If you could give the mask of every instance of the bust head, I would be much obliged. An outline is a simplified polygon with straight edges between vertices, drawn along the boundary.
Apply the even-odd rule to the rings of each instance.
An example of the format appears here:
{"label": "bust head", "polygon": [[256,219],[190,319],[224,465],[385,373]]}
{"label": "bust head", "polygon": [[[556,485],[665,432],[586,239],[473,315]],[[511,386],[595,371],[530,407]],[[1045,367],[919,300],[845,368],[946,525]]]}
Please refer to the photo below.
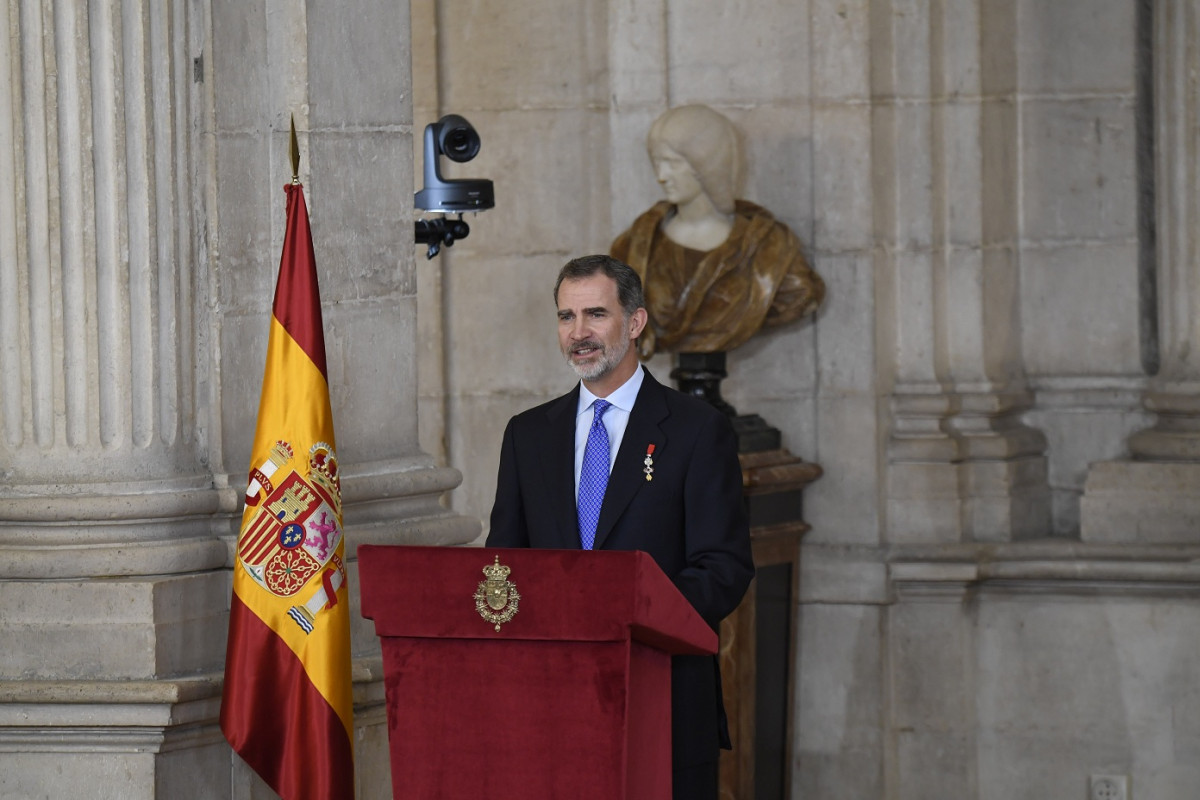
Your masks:
{"label": "bust head", "polygon": [[732,213],[740,167],[740,151],[737,131],[730,120],[707,106],[698,104],[682,106],[668,110],[657,118],[648,133],[647,146],[652,158],[656,148],[664,145],[684,158],[695,173],[702,189],[717,210],[725,214]]}

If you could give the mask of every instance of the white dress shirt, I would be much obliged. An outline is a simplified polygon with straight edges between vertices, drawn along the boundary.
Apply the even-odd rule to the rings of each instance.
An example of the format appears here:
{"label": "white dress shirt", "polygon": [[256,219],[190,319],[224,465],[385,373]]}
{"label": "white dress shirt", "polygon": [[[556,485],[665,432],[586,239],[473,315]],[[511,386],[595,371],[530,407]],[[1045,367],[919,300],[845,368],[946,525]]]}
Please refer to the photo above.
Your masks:
{"label": "white dress shirt", "polygon": [[[642,384],[644,375],[642,366],[639,364],[633,375],[620,387],[603,399],[612,405],[601,418],[609,437],[609,467],[610,473],[622,440],[636,398]],[[579,401],[576,415],[574,461],[575,497],[578,498],[581,469],[589,430],[594,417],[594,401],[598,398],[581,383]]]}

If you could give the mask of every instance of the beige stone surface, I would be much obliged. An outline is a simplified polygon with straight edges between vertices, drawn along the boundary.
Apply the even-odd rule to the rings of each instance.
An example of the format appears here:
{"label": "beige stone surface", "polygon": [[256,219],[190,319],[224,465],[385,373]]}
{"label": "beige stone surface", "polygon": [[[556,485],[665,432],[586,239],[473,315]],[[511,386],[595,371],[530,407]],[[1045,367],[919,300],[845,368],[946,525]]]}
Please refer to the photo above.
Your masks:
{"label": "beige stone surface", "polygon": [[1136,408],[1139,391],[1129,386],[1111,385],[1106,388],[1085,388],[1052,384],[1038,390],[1037,409],[1027,413],[1032,426],[1045,433],[1049,441],[1047,452],[1049,465],[1048,482],[1052,494],[1054,535],[1070,536],[1080,529],[1080,503],[1090,467],[1093,463],[1114,460],[1125,454],[1127,437],[1151,423],[1148,412]]}
{"label": "beige stone surface", "polygon": [[[635,106],[616,116],[609,116],[609,139],[611,147],[610,185],[621,189],[610,193],[610,213],[614,233],[627,229],[637,216],[662,197],[661,189],[656,180],[645,146],[647,132],[666,104],[661,100],[647,108]],[[603,249],[607,253],[607,243]]]}
{"label": "beige stone surface", "polygon": [[836,545],[874,545],[880,542],[882,534],[881,508],[877,496],[880,479],[880,431],[871,416],[877,412],[877,400],[869,394],[828,392],[819,396],[816,408],[817,425],[813,445],[806,447],[802,441],[794,444],[801,456],[822,465],[825,474],[805,491],[805,517],[815,525],[806,536],[806,542]]}
{"label": "beige stone surface", "polygon": [[[1188,724],[1164,726],[1159,721],[1182,714],[1186,720],[1196,699],[1185,677],[1196,664],[1194,601],[1178,598],[1167,608],[1160,602],[1134,597],[1087,601],[1072,597],[1053,597],[1031,610],[1025,598],[1000,596],[982,605],[978,673],[984,684],[976,701],[985,745],[979,775],[1004,775],[1006,763],[1026,764],[1026,778],[1063,797],[1079,790],[1078,776],[1105,771],[1135,775],[1135,791],[1146,791],[1148,796],[1181,800],[1195,791],[1195,784],[1168,790],[1170,774],[1188,775],[1194,764],[1169,750],[1157,750],[1158,742],[1176,742],[1191,735]],[[1037,652],[1039,666],[1032,670],[1019,653]]]}
{"label": "beige stone surface", "polygon": [[[872,243],[873,226],[863,224],[873,214],[871,112],[865,104],[848,103],[816,107],[813,116],[813,150],[820,155],[820,169],[814,169],[812,176],[813,212],[812,237],[809,243],[816,253],[834,254],[849,250],[856,251],[868,249]],[[831,290],[828,302],[834,302]]]}
{"label": "beige stone surface", "polygon": [[744,398],[748,402],[770,399],[812,398],[817,388],[811,378],[815,371],[816,351],[816,324],[810,318],[793,324],[765,330],[727,357],[727,367],[731,376],[723,386],[730,396]]}
{"label": "beige stone surface", "polygon": [[454,506],[456,510],[480,519],[486,531],[495,494],[497,469],[503,432],[508,420],[514,415],[568,391],[572,386],[569,374],[563,374],[561,384],[556,390],[542,394],[514,392],[491,396],[462,398],[452,411],[451,461],[473,478],[454,493]]}
{"label": "beige stone surface", "polygon": [[864,101],[872,94],[870,83],[871,52],[874,46],[870,33],[870,0],[846,0],[846,2],[828,4],[818,3],[810,5],[810,29],[812,61],[808,71],[811,82],[811,97],[816,105],[823,106],[829,103]]}
{"label": "beige stone surface", "polygon": [[131,679],[215,669],[222,663],[230,582],[222,572],[160,580],[144,579],[45,582],[31,581],[0,581],[0,601],[6,609],[0,633],[12,645],[0,651],[0,678],[12,680]]}
{"label": "beige stone surface", "polygon": [[1135,123],[1131,97],[1125,95],[1065,100],[1054,97],[1029,99],[1022,102],[1022,137],[1029,143],[1023,163],[1024,194],[1022,203],[1024,235],[1033,241],[1075,239],[1123,242],[1136,234]]}
{"label": "beige stone surface", "polygon": [[[694,102],[705,102],[717,105],[802,102],[807,98],[810,55],[810,13],[808,5],[781,0],[736,0],[699,9],[667,2],[667,34],[669,45],[669,77],[672,105]],[[761,64],[771,64],[771,69],[762,69]],[[746,58],[745,53],[755,53],[754,58]],[[771,30],[771,36],[762,35],[765,30]]]}
{"label": "beige stone surface", "polygon": [[[1024,360],[1028,374],[1038,376],[1109,376],[1136,375],[1140,373],[1136,305],[1130,301],[1136,295],[1136,249],[1130,242],[1109,247],[1068,244],[1025,250],[1021,255],[1021,300]],[[1068,296],[1075,302],[1063,303]]]}
{"label": "beige stone surface", "polygon": [[[398,210],[411,200],[407,192],[413,181],[410,153],[415,139],[388,126],[365,133],[353,134],[336,129],[310,133],[302,172],[314,235],[314,249],[321,278],[322,302],[327,305],[337,305],[356,300],[382,301],[386,298],[411,297],[415,292],[412,252],[407,247],[398,251],[397,246],[402,240],[399,231],[411,227]],[[345,174],[344,164],[363,164],[362,175]]]}
{"label": "beige stone surface", "polygon": [[[63,769],[63,756],[59,753],[22,754],[18,765],[13,755],[0,760],[0,792],[9,797],[66,797],[78,795],[81,786],[90,787],[89,796],[101,800],[154,800],[158,797],[154,775],[154,758],[149,755],[101,753],[78,755],[71,758],[67,769]],[[216,798],[227,796],[228,786],[206,776],[192,788],[213,790]],[[4,761],[10,762],[5,768]]]}
{"label": "beige stone surface", "polygon": [[1084,541],[1133,543],[1139,542],[1193,543],[1200,539],[1200,498],[1195,491],[1200,475],[1200,465],[1193,463],[1106,461],[1094,463],[1089,470],[1081,504],[1081,536]]}
{"label": "beige stone surface", "polygon": [[227,266],[216,283],[218,299],[226,310],[252,309],[257,312],[268,309],[278,266],[279,251],[274,248],[273,224],[279,224],[282,237],[284,195],[281,182],[272,181],[269,165],[270,149],[262,138],[245,133],[232,132],[215,135],[217,181],[239,199],[235,211],[222,216],[217,230],[211,232],[212,243]]}
{"label": "beige stone surface", "polygon": [[1042,4],[1036,0],[1021,0],[1014,4],[1018,22],[1016,54],[1022,88],[1031,93],[1059,92],[1080,94],[1100,91],[1132,91],[1134,68],[1135,7],[1117,0],[1097,0],[1093,3]]}
{"label": "beige stone surface", "polygon": [[863,356],[874,352],[878,331],[870,309],[874,300],[875,280],[872,260],[866,253],[830,254],[821,256],[827,287],[826,302],[813,321],[811,334],[816,351],[818,380],[814,384],[821,394],[831,396],[852,393],[866,399],[874,400],[877,376],[871,360]]}
{"label": "beige stone surface", "polygon": [[910,462],[893,466],[889,471],[888,499],[886,509],[889,531],[889,541],[899,544],[937,543],[948,544],[961,541],[963,534],[963,498],[959,490],[960,470],[955,464]]}
{"label": "beige stone surface", "polygon": [[405,405],[412,406],[415,399],[413,388],[416,382],[415,355],[410,347],[396,346],[401,342],[410,342],[415,338],[414,301],[409,297],[391,302],[368,300],[336,306],[326,315],[326,349],[332,400],[341,411],[342,424],[335,423],[340,452],[360,462],[380,461],[400,453],[416,451],[417,437],[415,414],[398,410]]}
{"label": "beige stone surface", "polygon": [[530,6],[491,3],[486,0],[470,0],[443,6],[439,30],[440,66],[451,63],[456,67],[440,75],[439,91],[444,105],[461,113],[478,110],[497,111],[518,108],[560,109],[605,103],[606,40],[607,14],[603,3],[578,5],[539,1]]}
{"label": "beige stone surface", "polygon": [[[407,68],[416,35],[412,35],[409,3],[390,0],[368,0],[358,4],[353,15],[337,5],[304,6],[303,23],[309,42],[305,76],[312,100],[310,122],[313,130],[410,125],[412,121],[412,70]],[[391,176],[398,186],[408,185],[404,171],[379,170],[382,176]],[[403,157],[408,155],[407,137],[389,137],[401,147]],[[284,40],[276,44],[295,57],[297,50]],[[338,32],[336,37],[327,33],[334,30]],[[407,157],[397,163],[408,163]]]}
{"label": "beige stone surface", "polygon": [[815,191],[798,191],[801,187],[773,179],[781,170],[798,175],[812,175],[814,111],[809,104],[797,107],[789,105],[743,109],[730,108],[725,113],[736,125],[744,141],[743,148],[747,150],[743,171],[744,197],[768,209],[781,221],[788,225],[804,243],[812,243],[812,226],[816,211],[812,204],[818,199]]}
{"label": "beige stone surface", "polygon": [[853,792],[872,797],[883,794],[888,783],[884,766],[887,741],[878,724],[878,713],[885,700],[882,686],[875,676],[881,671],[881,607],[869,604],[832,604],[814,603],[801,606],[799,623],[800,653],[822,653],[820,660],[802,656],[809,668],[797,674],[797,718],[805,714],[808,721],[795,730],[795,757],[806,766],[793,776],[793,793],[806,797],[837,797],[852,787]]}
{"label": "beige stone surface", "polygon": [[604,252],[613,234],[607,221],[609,175],[594,172],[590,166],[607,157],[607,117],[596,108],[574,107],[563,109],[520,108],[502,111],[473,111],[467,116],[484,137],[480,155],[468,164],[458,166],[455,175],[489,177],[495,182],[496,208],[471,219],[472,235],[454,247],[459,260],[471,254],[478,270],[495,255],[521,256],[548,253],[558,254],[562,262],[580,251]]}
{"label": "beige stone surface", "polygon": [[556,333],[557,325],[553,292],[555,278],[563,263],[556,254],[530,258],[494,259],[485,268],[467,259],[458,261],[448,279],[447,293],[457,297],[476,295],[494,299],[470,315],[457,315],[449,320],[448,333],[450,367],[467,395],[501,393],[563,393],[571,384],[572,373],[559,351]]}

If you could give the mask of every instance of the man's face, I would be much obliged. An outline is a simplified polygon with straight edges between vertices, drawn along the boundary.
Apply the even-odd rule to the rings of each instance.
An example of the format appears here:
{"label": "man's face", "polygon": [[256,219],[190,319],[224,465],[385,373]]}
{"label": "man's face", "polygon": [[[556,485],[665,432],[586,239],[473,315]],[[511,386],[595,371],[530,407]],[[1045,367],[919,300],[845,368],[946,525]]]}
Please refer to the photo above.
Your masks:
{"label": "man's face", "polygon": [[642,331],[644,311],[640,309],[627,318],[618,302],[616,282],[603,274],[599,273],[580,279],[562,281],[558,291],[558,327],[560,348],[565,358],[582,380],[590,384],[601,381],[618,369],[627,358],[632,366],[636,366],[636,356],[630,353],[631,342]]}

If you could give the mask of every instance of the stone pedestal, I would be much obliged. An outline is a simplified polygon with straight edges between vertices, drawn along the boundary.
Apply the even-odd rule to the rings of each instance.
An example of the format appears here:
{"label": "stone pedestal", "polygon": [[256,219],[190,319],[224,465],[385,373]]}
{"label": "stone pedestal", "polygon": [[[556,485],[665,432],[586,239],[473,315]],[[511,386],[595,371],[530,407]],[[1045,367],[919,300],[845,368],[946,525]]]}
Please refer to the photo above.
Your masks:
{"label": "stone pedestal", "polygon": [[757,574],[739,608],[722,622],[720,659],[726,707],[734,751],[722,751],[720,765],[720,797],[724,800],[790,797],[794,680],[797,649],[793,633],[795,608],[799,595],[800,539],[810,526],[803,521],[803,489],[822,474],[821,466],[800,460],[781,448],[740,453],[745,501],[750,520],[752,547]]}
{"label": "stone pedestal", "polygon": [[1086,542],[1099,543],[1196,544],[1200,539],[1200,462],[1142,462],[1129,460],[1101,462],[1091,465],[1081,503],[1081,539]]}
{"label": "stone pedestal", "polygon": [[1149,391],[1143,399],[1144,406],[1156,415],[1155,425],[1130,435],[1128,445],[1132,458],[1094,463],[1089,469],[1081,503],[1081,539],[1086,542],[1109,543],[1195,543],[1200,541],[1200,404],[1195,393],[1200,390],[1200,382],[1159,379],[1156,383],[1167,391]]}
{"label": "stone pedestal", "polygon": [[894,427],[889,447],[888,507],[890,533],[895,543],[954,543],[964,541],[1012,541],[1044,535],[1049,528],[1050,507],[1044,435],[1020,422],[1020,414],[1029,404],[1025,395],[980,394],[976,395],[917,394],[893,396]]}
{"label": "stone pedestal", "polygon": [[1197,382],[1175,382],[1172,392],[1148,392],[1143,405],[1157,416],[1155,425],[1129,436],[1128,445],[1133,459],[1094,463],[1089,470],[1081,505],[1081,537],[1083,541],[1102,543],[1195,543],[1200,541],[1200,401],[1195,393],[1200,387]]}

